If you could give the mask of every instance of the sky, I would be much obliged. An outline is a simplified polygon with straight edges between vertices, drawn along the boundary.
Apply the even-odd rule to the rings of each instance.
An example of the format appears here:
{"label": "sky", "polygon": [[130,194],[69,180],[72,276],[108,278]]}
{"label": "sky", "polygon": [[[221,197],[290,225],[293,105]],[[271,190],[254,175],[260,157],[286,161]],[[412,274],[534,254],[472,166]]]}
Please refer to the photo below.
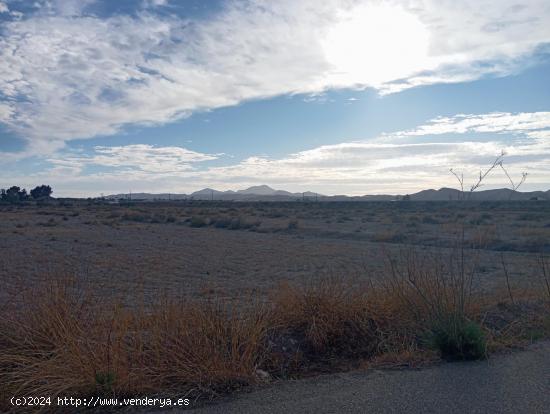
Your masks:
{"label": "sky", "polygon": [[[528,175],[522,191],[550,190],[550,3],[546,0],[287,0],[0,0],[0,189],[15,185],[29,189],[39,184],[51,184],[55,196],[85,197],[128,192],[189,193],[206,187],[235,190],[261,184],[291,191],[314,191],[325,195],[406,194],[429,188],[458,187],[450,168],[463,175],[466,187],[504,150],[504,166],[515,185],[525,171]],[[500,168],[487,178],[484,188],[510,187],[512,183]]]}

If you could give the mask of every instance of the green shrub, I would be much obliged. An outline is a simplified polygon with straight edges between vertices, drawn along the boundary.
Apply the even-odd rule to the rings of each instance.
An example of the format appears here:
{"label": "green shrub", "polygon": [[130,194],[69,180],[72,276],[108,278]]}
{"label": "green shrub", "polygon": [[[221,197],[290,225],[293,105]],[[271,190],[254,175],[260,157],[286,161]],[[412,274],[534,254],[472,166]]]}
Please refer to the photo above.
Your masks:
{"label": "green shrub", "polygon": [[228,227],[228,229],[233,230],[241,229],[243,225],[240,218],[236,218],[232,219]]}
{"label": "green shrub", "polygon": [[254,227],[257,227],[262,223],[258,221],[255,222],[251,222],[241,217],[238,218],[236,218],[232,219],[228,228],[232,230],[245,229],[250,229]]}
{"label": "green shrub", "polygon": [[487,223],[487,217],[484,213],[484,215],[477,216],[470,219],[470,224],[475,225],[482,225]]}
{"label": "green shrub", "polygon": [[206,220],[203,217],[199,216],[194,216],[191,218],[190,225],[192,227],[197,227],[195,228],[207,226],[207,224]]}
{"label": "green shrub", "polygon": [[230,227],[232,221],[230,217],[218,217],[213,220],[213,225],[217,228],[226,228]]}
{"label": "green shrub", "polygon": [[95,375],[95,381],[97,386],[101,391],[108,392],[112,392],[113,387],[115,383],[115,377],[114,373],[110,372],[97,372]]}
{"label": "green shrub", "polygon": [[487,349],[486,339],[481,326],[473,321],[469,321],[462,317],[451,316],[436,323],[429,335],[429,344],[434,348],[440,351],[442,358],[449,360],[475,360],[485,358]]}
{"label": "green shrub", "polygon": [[143,214],[139,212],[137,212],[132,211],[126,213],[122,216],[122,220],[128,221],[132,221],[142,223],[151,222],[151,216],[147,214]]}
{"label": "green shrub", "polygon": [[298,221],[296,220],[291,220],[288,222],[287,229],[290,230],[294,230],[298,228]]}

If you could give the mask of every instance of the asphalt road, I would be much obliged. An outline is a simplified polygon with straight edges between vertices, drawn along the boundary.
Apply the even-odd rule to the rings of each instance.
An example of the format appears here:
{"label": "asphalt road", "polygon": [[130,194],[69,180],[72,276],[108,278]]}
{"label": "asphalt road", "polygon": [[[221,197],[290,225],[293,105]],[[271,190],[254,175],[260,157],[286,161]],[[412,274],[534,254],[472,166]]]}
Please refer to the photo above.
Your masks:
{"label": "asphalt road", "polygon": [[528,350],[494,357],[487,361],[444,364],[419,370],[390,370],[346,373],[326,376],[303,380],[282,382],[247,393],[242,393],[212,405],[185,411],[199,414],[294,413],[443,413],[448,414],[461,413],[550,413],[550,341],[532,346]]}

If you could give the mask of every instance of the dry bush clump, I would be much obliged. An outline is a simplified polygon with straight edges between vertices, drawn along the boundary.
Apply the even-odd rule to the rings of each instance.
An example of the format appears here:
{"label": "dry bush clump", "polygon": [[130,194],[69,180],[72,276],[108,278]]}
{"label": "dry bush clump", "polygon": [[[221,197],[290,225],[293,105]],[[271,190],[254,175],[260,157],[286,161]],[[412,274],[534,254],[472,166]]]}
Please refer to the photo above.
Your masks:
{"label": "dry bush clump", "polygon": [[262,361],[269,314],[268,309],[261,305],[233,306],[217,301],[198,301],[177,300],[160,302],[150,307],[124,308],[117,304],[97,303],[90,295],[81,293],[68,284],[53,283],[48,286],[41,286],[40,293],[28,292],[18,300],[19,309],[3,310],[0,329],[0,408],[10,395],[77,395],[81,396],[102,395],[133,396],[148,393],[164,393],[176,390],[199,396],[209,395],[256,381],[256,368]]}
{"label": "dry bush clump", "polygon": [[503,299],[489,304],[480,309],[479,316],[488,338],[488,351],[493,352],[501,349],[516,348],[550,336],[550,303],[541,300],[540,296],[530,292],[519,292],[514,292],[515,302]]}
{"label": "dry bush clump", "polygon": [[369,356],[375,353],[383,335],[378,326],[378,319],[374,312],[369,301],[369,291],[344,280],[343,279],[324,279],[303,287],[292,286],[287,284],[281,286],[273,292],[272,299],[274,307],[274,325],[280,328],[285,334],[294,336],[296,340],[302,344],[302,349],[307,359],[317,359],[331,355],[347,356],[348,357]]}
{"label": "dry bush clump", "polygon": [[[103,361],[105,353],[102,349],[106,341],[96,341],[106,335],[104,313],[90,313],[92,301],[70,291],[70,286],[56,282],[42,286],[41,293],[34,289],[25,292],[15,303],[18,309],[4,309],[0,324],[0,374],[1,388],[7,395],[17,391],[32,391],[52,395],[72,391],[79,392],[94,386],[93,379],[96,372],[110,364]],[[120,317],[115,317],[112,322],[118,324],[122,322]]]}
{"label": "dry bush clump", "polygon": [[[325,278],[304,286],[280,285],[272,294],[274,314],[275,337],[271,343],[270,356],[281,364],[281,349],[286,345],[287,351],[286,359],[293,359],[294,365],[289,368],[297,371],[308,370],[312,364],[320,365],[338,366],[347,361],[372,360],[388,354],[394,355],[417,352],[419,346],[417,339],[419,325],[413,315],[413,309],[405,305],[394,293],[370,285],[360,284],[353,280],[338,278]],[[288,355],[288,351],[294,351],[294,357]]]}
{"label": "dry bush clump", "polygon": [[543,253],[541,253],[538,260],[539,263],[541,284],[543,285],[543,289],[545,293],[545,297],[550,303],[550,258]]}
{"label": "dry bush clump", "polygon": [[184,387],[203,392],[212,392],[254,382],[257,368],[262,362],[265,351],[264,347],[269,325],[269,310],[263,305],[241,307],[214,300],[198,303],[182,302],[178,301],[157,306],[152,313],[141,320],[137,327],[145,337],[142,341],[150,352],[144,353],[146,370],[144,379],[156,390],[164,390]]}

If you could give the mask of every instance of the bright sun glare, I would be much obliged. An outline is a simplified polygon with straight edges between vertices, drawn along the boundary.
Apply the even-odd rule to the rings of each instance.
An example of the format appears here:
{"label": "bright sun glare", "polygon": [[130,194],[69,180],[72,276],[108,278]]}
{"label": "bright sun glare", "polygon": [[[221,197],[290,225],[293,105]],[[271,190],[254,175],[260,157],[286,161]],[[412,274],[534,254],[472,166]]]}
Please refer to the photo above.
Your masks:
{"label": "bright sun glare", "polygon": [[368,5],[358,7],[342,15],[339,22],[329,31],[324,44],[324,49],[327,59],[333,66],[334,70],[331,75],[335,84],[351,82],[376,86],[380,85],[390,80],[399,79],[431,66],[428,54],[429,38],[429,33],[418,17],[400,7],[385,5]]}

